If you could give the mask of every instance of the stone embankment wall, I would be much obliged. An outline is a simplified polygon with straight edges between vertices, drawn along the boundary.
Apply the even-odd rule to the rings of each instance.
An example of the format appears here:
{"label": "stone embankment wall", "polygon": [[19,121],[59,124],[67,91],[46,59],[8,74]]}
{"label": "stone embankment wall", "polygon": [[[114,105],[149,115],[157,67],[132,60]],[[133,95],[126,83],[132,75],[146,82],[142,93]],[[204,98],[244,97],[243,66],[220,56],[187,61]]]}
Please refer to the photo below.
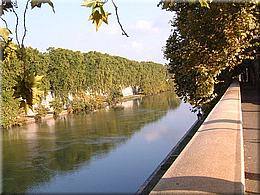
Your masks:
{"label": "stone embankment wall", "polygon": [[[41,102],[41,106],[42,104],[49,112],[53,112],[53,108],[51,107],[51,103],[55,98],[53,93],[49,92],[48,93],[43,99]],[[123,97],[130,97],[134,95],[134,88],[130,86],[126,87],[121,90]],[[36,115],[38,113],[34,110],[38,107],[38,104],[34,104],[36,105],[33,105],[33,110],[29,108],[27,112],[27,116],[31,116],[32,117]],[[68,96],[68,100],[71,101],[73,101],[73,95],[70,93]],[[90,95],[90,92],[88,91],[86,91],[86,95]],[[64,105],[64,109],[67,109],[66,106],[67,105]],[[32,118],[31,121],[33,121]]]}
{"label": "stone embankment wall", "polygon": [[194,194],[214,193],[221,194],[239,194],[244,193],[245,176],[244,175],[244,161],[243,140],[242,121],[241,104],[240,87],[238,83],[232,83],[219,102],[218,102],[194,136],[157,184],[150,194],[178,193],[177,194],[189,193]]}

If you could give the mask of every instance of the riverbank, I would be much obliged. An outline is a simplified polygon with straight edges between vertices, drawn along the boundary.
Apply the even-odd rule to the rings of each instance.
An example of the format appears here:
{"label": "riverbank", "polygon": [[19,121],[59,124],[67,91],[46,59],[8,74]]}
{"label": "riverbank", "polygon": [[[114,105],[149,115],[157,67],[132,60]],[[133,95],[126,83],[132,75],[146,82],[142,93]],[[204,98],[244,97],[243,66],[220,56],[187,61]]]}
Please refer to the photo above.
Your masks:
{"label": "riverbank", "polygon": [[[145,96],[143,95],[132,95],[130,96],[122,97],[122,98],[118,104],[117,102],[116,107],[121,105],[124,102],[132,100],[139,99]],[[35,116],[26,116],[26,120],[24,121],[23,125],[35,123],[39,122],[39,120],[36,119]],[[53,112],[49,112],[48,114],[43,117],[41,117],[40,121],[45,121],[46,120],[53,119],[54,117],[54,116]],[[59,114],[58,118],[65,116],[69,114],[71,114],[68,110],[64,110]],[[111,106],[109,107],[108,103],[106,101],[104,104],[104,108],[102,108],[102,109],[106,108],[111,108]],[[96,110],[92,111],[90,112],[93,112],[98,111]]]}
{"label": "riverbank", "polygon": [[192,125],[197,118],[195,114],[190,111],[191,105],[179,101],[173,92],[167,92],[152,96],[147,96],[141,99],[124,103],[124,109],[113,109],[101,110],[94,113],[86,114],[75,114],[58,120],[50,119],[39,124],[35,123],[30,125],[26,125],[2,132],[3,138],[3,189],[5,193],[44,193],[55,194],[59,193],[116,194],[134,194],[139,187],[154,170],[160,162],[181,138]]}

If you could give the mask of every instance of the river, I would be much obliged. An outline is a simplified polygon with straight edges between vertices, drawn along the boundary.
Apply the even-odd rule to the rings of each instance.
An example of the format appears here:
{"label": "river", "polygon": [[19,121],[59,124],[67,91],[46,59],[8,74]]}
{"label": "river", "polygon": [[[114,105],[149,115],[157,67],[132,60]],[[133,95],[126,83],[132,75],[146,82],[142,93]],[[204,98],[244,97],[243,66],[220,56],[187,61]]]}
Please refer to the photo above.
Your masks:
{"label": "river", "polygon": [[191,106],[182,102],[172,93],[167,92],[159,95],[145,97],[141,99],[128,101],[123,103],[122,108],[116,109],[102,110],[88,114],[76,115],[67,116],[57,120],[50,119],[38,124],[32,124],[9,130],[2,131],[3,147],[3,168],[2,172],[3,176],[3,192],[14,193],[61,193],[67,192],[90,193],[134,193],[151,174],[179,140],[196,120],[196,115],[190,112]]}

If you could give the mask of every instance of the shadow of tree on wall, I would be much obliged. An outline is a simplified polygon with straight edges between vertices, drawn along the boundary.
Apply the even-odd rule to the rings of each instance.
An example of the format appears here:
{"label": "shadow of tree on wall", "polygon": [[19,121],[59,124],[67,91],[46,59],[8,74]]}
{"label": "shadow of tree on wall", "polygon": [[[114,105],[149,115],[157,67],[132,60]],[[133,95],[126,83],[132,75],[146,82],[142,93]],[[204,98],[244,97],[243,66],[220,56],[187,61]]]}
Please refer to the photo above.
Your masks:
{"label": "shadow of tree on wall", "polygon": [[221,194],[222,193],[229,194],[233,194],[234,192],[239,193],[243,192],[240,190],[244,189],[244,185],[240,182],[234,182],[222,179],[214,178],[210,177],[196,176],[181,176],[183,177],[162,178],[160,182],[156,187],[153,192],[157,193],[161,193],[165,191],[171,191],[171,193],[180,193],[185,191],[190,193],[195,192],[204,192]]}
{"label": "shadow of tree on wall", "polygon": [[238,124],[242,124],[242,121],[238,120],[226,119],[217,119],[215,120],[210,120],[203,123],[203,125],[217,123],[231,123]]}
{"label": "shadow of tree on wall", "polygon": [[231,128],[206,128],[208,129],[204,129],[197,131],[200,132],[213,131],[222,130],[226,130],[239,131],[239,129]]}
{"label": "shadow of tree on wall", "polygon": [[255,173],[245,172],[245,178],[247,179],[260,181],[260,174],[259,173]]}
{"label": "shadow of tree on wall", "polygon": [[[251,103],[256,105],[260,105],[260,87],[255,87],[241,86],[241,99],[242,103]],[[259,110],[258,111],[259,113]]]}

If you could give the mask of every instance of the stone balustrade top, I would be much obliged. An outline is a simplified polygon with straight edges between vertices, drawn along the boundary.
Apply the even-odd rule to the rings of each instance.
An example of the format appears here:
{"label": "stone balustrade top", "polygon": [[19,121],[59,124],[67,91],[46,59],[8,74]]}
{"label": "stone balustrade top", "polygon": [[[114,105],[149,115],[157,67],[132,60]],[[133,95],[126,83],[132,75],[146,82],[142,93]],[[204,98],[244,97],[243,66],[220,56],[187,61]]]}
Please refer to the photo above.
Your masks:
{"label": "stone balustrade top", "polygon": [[233,82],[223,96],[210,113],[202,125],[178,157],[163,176],[151,192],[151,194],[206,194],[218,194],[222,193],[227,194],[239,194],[244,193],[244,185],[245,181],[244,170],[243,132],[242,127],[241,99],[240,94],[240,88],[239,83]]}

